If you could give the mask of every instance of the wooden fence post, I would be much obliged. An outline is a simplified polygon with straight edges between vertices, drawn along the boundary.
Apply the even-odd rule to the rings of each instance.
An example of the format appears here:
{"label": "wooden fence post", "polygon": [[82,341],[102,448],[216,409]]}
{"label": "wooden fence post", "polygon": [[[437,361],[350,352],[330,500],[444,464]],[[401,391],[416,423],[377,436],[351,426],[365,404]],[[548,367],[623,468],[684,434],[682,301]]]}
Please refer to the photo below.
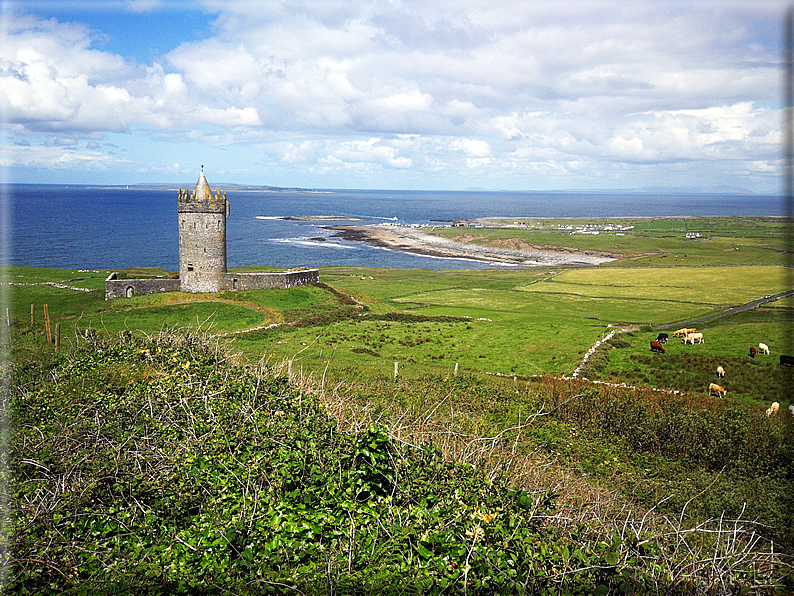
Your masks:
{"label": "wooden fence post", "polygon": [[459,368],[459,364],[460,363],[456,362],[454,368],[454,376],[456,377],[458,376]]}
{"label": "wooden fence post", "polygon": [[30,323],[31,329],[34,325],[35,319],[35,308],[33,303],[31,303],[30,308]]}
{"label": "wooden fence post", "polygon": [[52,343],[52,339],[51,332],[50,322],[48,310],[48,305],[44,303],[44,313],[46,333],[48,343]]}
{"label": "wooden fence post", "polygon": [[6,307],[6,319],[7,327],[10,328],[11,326],[10,308],[8,307]]}
{"label": "wooden fence post", "polygon": [[398,377],[398,371],[399,365],[398,361],[395,361],[394,364],[394,380],[396,381]]}

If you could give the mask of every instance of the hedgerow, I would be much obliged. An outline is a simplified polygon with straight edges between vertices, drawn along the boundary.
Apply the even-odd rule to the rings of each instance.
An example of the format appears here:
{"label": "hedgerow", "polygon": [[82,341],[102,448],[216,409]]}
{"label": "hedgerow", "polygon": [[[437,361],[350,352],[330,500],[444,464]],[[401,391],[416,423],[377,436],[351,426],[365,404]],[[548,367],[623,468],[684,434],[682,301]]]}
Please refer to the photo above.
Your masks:
{"label": "hedgerow", "polygon": [[246,368],[222,347],[194,334],[164,332],[154,337],[126,335],[111,340],[93,339],[39,375],[28,362],[12,393],[11,514],[8,589],[11,593],[136,594],[204,593],[400,594],[627,593],[698,593],[715,591],[715,586],[775,585],[770,566],[731,567],[715,582],[670,576],[664,545],[638,531],[594,540],[586,524],[552,525],[555,495],[527,487],[515,489],[477,467],[444,459],[432,446],[414,447],[396,440],[375,423],[357,432],[342,432],[314,394],[290,383],[266,362]]}

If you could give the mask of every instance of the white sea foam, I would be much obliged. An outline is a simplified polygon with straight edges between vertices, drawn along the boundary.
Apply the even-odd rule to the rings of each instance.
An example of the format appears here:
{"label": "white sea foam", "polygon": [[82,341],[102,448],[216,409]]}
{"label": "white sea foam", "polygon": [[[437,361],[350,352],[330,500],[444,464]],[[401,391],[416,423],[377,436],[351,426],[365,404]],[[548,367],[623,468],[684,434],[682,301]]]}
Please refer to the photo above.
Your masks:
{"label": "white sea foam", "polygon": [[349,250],[359,248],[356,246],[349,246],[327,241],[323,242],[310,240],[303,238],[289,238],[287,239],[272,239],[268,242],[283,244],[287,244],[315,248],[325,248]]}
{"label": "white sea foam", "polygon": [[256,219],[263,220],[276,220],[283,219],[283,216],[255,216]]}

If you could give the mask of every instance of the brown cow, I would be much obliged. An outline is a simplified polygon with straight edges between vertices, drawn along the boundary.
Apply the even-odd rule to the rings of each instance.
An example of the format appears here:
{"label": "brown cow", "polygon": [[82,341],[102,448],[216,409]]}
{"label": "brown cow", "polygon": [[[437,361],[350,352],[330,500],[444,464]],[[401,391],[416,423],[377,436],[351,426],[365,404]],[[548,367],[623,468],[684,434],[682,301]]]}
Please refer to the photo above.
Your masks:
{"label": "brown cow", "polygon": [[711,395],[713,391],[713,393],[716,393],[719,397],[723,396],[727,394],[727,391],[722,387],[721,386],[714,383],[710,383],[709,388],[709,395]]}

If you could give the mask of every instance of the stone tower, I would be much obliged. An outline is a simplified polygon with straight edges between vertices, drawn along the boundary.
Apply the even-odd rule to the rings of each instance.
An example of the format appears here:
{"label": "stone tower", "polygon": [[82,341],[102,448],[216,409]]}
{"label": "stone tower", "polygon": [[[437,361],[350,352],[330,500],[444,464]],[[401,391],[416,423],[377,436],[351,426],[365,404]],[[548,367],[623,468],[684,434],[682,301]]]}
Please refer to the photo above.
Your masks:
{"label": "stone tower", "polygon": [[226,198],[226,192],[217,191],[214,196],[203,173],[203,165],[198,181],[192,193],[188,190],[178,190],[179,248],[179,277],[181,290],[188,292],[217,292],[223,288],[223,277],[227,270],[226,249],[226,219],[229,214],[229,204]]}

